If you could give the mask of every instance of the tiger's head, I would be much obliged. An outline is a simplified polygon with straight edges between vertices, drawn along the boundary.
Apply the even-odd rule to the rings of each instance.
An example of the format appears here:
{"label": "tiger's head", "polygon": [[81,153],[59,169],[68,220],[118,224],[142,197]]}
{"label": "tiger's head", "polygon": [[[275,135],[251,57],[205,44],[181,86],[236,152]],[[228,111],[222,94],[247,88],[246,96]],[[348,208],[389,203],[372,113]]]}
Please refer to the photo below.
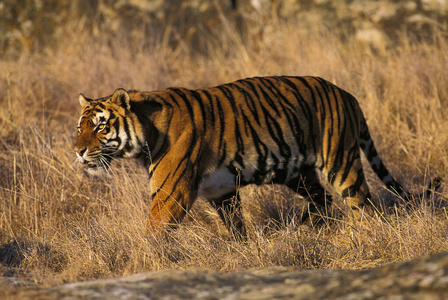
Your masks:
{"label": "tiger's head", "polygon": [[118,157],[132,156],[132,152],[138,152],[138,144],[133,123],[128,121],[127,117],[132,114],[130,111],[131,101],[128,93],[123,89],[118,89],[110,96],[98,99],[88,99],[82,94],[79,95],[79,101],[82,107],[82,113],[78,123],[78,138],[74,148],[78,160],[83,164],[87,165],[87,172],[92,175],[101,175],[107,172],[113,158]]}

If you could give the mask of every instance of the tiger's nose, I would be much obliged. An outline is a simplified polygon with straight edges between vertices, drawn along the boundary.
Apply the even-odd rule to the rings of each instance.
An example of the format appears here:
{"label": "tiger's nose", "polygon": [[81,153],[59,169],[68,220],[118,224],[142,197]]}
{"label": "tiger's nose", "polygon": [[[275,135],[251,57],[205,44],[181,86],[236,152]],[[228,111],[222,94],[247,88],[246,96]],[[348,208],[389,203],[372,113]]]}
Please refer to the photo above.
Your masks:
{"label": "tiger's nose", "polygon": [[82,157],[86,150],[86,148],[84,147],[82,148],[75,148],[75,152],[81,157]]}

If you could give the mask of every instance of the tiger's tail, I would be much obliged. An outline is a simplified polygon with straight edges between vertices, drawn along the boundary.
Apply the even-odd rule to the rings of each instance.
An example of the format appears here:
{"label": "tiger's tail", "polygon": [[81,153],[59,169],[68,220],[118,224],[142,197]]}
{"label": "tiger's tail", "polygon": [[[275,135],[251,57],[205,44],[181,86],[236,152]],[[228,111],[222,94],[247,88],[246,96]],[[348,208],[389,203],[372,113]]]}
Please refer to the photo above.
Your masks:
{"label": "tiger's tail", "polygon": [[437,177],[432,180],[429,184],[425,192],[415,195],[416,194],[411,194],[403,188],[401,184],[396,181],[389,172],[385,166],[383,162],[379,156],[369,132],[367,124],[364,117],[363,117],[361,121],[361,125],[360,140],[359,144],[371,166],[374,171],[381,181],[385,184],[388,189],[397,194],[406,201],[410,201],[415,197],[421,198],[424,196],[428,198],[435,192],[438,190],[442,182],[441,178]]}

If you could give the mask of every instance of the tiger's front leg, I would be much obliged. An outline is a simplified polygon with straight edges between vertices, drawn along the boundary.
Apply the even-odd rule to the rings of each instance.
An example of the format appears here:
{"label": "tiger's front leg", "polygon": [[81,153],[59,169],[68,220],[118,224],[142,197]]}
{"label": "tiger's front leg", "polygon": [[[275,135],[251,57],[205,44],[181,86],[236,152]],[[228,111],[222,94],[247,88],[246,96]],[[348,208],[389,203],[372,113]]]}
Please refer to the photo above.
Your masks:
{"label": "tiger's front leg", "polygon": [[160,234],[166,229],[176,227],[183,219],[188,211],[192,206],[197,197],[197,188],[195,188],[195,182],[198,176],[189,160],[180,161],[176,166],[176,160],[167,155],[156,167],[150,170],[151,198],[152,200],[147,221],[147,229],[150,234],[156,235]]}

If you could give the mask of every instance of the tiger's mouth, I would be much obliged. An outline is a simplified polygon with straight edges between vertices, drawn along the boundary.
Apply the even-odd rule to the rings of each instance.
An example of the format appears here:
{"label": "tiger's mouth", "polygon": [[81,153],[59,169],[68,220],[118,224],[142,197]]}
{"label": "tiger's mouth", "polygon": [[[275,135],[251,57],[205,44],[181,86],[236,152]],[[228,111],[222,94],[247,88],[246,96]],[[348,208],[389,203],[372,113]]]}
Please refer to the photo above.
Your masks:
{"label": "tiger's mouth", "polygon": [[87,165],[89,169],[95,169],[99,167],[99,166],[96,162],[92,161],[88,162],[86,162]]}
{"label": "tiger's mouth", "polygon": [[101,156],[90,160],[85,160],[84,159],[83,164],[87,166],[86,171],[91,175],[103,175],[106,173],[110,166],[111,158],[106,156]]}

